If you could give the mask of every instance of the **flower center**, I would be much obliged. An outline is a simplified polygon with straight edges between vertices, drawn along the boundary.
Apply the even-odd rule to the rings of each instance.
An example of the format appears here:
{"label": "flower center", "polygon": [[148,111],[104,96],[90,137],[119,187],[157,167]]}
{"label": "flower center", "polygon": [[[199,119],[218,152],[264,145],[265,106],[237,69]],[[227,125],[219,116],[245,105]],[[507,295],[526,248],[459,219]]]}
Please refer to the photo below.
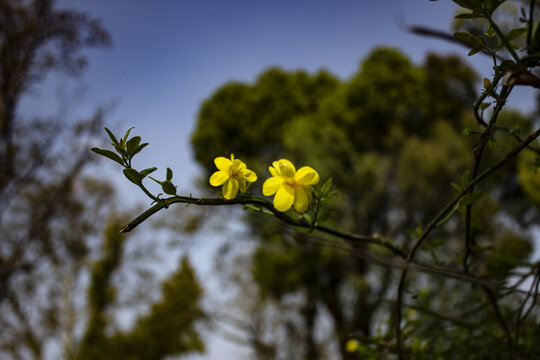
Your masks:
{"label": "flower center", "polygon": [[240,161],[236,160],[233,160],[233,162],[229,170],[229,176],[235,179],[239,179],[238,178],[241,174],[241,172]]}

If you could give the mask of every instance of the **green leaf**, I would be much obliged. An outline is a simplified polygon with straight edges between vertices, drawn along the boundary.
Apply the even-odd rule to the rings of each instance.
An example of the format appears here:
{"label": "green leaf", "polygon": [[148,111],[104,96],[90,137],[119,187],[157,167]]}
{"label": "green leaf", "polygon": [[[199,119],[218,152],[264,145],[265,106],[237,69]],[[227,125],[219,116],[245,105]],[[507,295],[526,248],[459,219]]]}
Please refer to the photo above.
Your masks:
{"label": "green leaf", "polygon": [[164,192],[169,195],[176,195],[176,186],[175,186],[169,181],[165,181],[161,184]]}
{"label": "green leaf", "polygon": [[127,151],[119,144],[120,145],[115,145],[114,147],[117,152],[125,158],[129,159],[130,157],[128,155]]}
{"label": "green leaf", "polygon": [[115,153],[111,151],[104,149],[102,149],[95,147],[91,149],[90,150],[98,154],[106,157],[118,163],[123,166],[124,166],[123,160]]}
{"label": "green leaf", "polygon": [[161,185],[163,184],[163,182],[156,179],[150,176],[149,177],[150,179]]}
{"label": "green leaf", "polygon": [[496,139],[493,137],[492,137],[488,139],[488,144],[492,149],[496,149],[498,147],[498,143]]}
{"label": "green leaf", "polygon": [[463,130],[463,135],[468,136],[470,136],[476,134],[480,134],[480,130],[479,132],[477,129],[470,127]]}
{"label": "green leaf", "polygon": [[126,149],[129,156],[132,157],[137,149],[141,140],[141,138],[142,137],[136,136],[127,141],[126,145]]}
{"label": "green leaf", "polygon": [[473,48],[473,49],[469,51],[468,56],[470,56],[474,55],[479,52],[482,51],[483,48]]}
{"label": "green leaf", "polygon": [[132,168],[127,168],[122,171],[128,180],[137,185],[140,185],[142,181],[142,177],[139,173],[139,172]]}
{"label": "green leaf", "polygon": [[334,212],[325,212],[321,214],[320,214],[317,219],[317,223],[321,223],[330,219],[336,216],[336,213]]}
{"label": "green leaf", "polygon": [[481,18],[485,17],[479,14],[471,13],[461,13],[463,14],[456,15],[455,18],[458,19],[469,19]]}
{"label": "green leaf", "polygon": [[515,28],[509,31],[505,36],[507,40],[509,42],[527,33],[527,27],[521,27],[519,28]]}
{"label": "green leaf", "polygon": [[484,9],[490,14],[492,14],[502,3],[506,1],[507,0],[485,0],[484,5],[485,6]]}
{"label": "green leaf", "polygon": [[480,105],[481,110],[484,110],[488,108],[488,107],[492,104],[488,102],[484,102],[480,104]]}
{"label": "green leaf", "polygon": [[323,185],[321,189],[321,195],[323,196],[327,194],[330,189],[332,185],[332,178],[329,178]]}
{"label": "green leaf", "polygon": [[109,129],[105,127],[105,129],[113,143],[111,144],[116,145],[118,145],[119,144],[117,139],[116,138]]}
{"label": "green leaf", "polygon": [[459,207],[462,207],[473,204],[475,202],[483,196],[483,192],[475,192],[464,195],[459,201]]}
{"label": "green leaf", "polygon": [[470,169],[466,169],[463,174],[462,174],[460,179],[461,189],[465,188],[468,183],[469,183],[470,173]]}
{"label": "green leaf", "polygon": [[336,190],[335,190],[331,192],[326,196],[327,199],[331,200],[339,196],[339,192]]}
{"label": "green leaf", "polygon": [[466,32],[456,32],[453,34],[455,39],[468,46],[474,49],[477,48],[483,48],[484,45],[480,39]]}
{"label": "green leaf", "polygon": [[122,140],[123,143],[125,144],[127,140],[131,130],[135,128],[133,127],[132,127],[128,129],[124,136]]}
{"label": "green leaf", "polygon": [[410,236],[418,238],[419,237],[420,237],[423,231],[422,223],[419,223],[417,227],[414,229],[407,229],[407,233],[408,232]]}
{"label": "green leaf", "polygon": [[451,186],[456,190],[459,192],[463,191],[462,190],[462,187],[458,184],[454,182],[451,182]]}
{"label": "green leaf", "polygon": [[141,144],[135,149],[131,155],[132,157],[138,153],[145,147],[150,143],[144,143],[142,144]]}
{"label": "green leaf", "polygon": [[151,168],[145,169],[141,171],[140,170],[140,174],[142,177],[143,178],[150,174],[151,173],[157,170],[156,166]]}
{"label": "green leaf", "polygon": [[468,9],[471,10],[479,9],[478,6],[478,2],[474,0],[453,0],[454,2],[460,6]]}
{"label": "green leaf", "polygon": [[300,216],[303,218],[309,223],[312,224],[313,222],[312,216],[308,213],[304,213]]}
{"label": "green leaf", "polygon": [[173,173],[171,169],[169,168],[167,168],[166,173],[166,180],[170,182],[171,181],[173,177]]}

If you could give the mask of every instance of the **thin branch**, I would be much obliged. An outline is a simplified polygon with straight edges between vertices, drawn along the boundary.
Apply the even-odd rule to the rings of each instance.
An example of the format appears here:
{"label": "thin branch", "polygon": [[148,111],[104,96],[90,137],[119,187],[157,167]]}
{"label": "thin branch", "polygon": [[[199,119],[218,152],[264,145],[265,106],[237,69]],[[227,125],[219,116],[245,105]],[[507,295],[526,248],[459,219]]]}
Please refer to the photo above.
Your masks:
{"label": "thin branch", "polygon": [[[459,41],[451,34],[442,31],[420,26],[412,25],[414,26],[407,26],[407,30],[412,33],[422,36],[431,37],[447,41],[457,45],[464,46],[470,50],[470,47],[464,44]],[[490,57],[493,57],[493,55],[488,49],[483,49],[479,52]],[[499,55],[495,55],[496,59],[503,61],[505,58]]]}
{"label": "thin branch", "polygon": [[[415,243],[407,258],[407,263],[412,261],[416,252],[428,236],[438,225],[440,221],[448,213],[449,213],[462,197],[469,192],[471,188],[506,164],[540,135],[540,128],[525,139],[518,146],[508,153],[496,163],[484,171],[471,181],[450,201],[442,209],[433,219]],[[395,327],[398,350],[401,349],[401,324],[402,315],[401,306],[403,299],[403,295],[404,285],[408,269],[406,267],[402,272],[398,286],[396,312],[396,320]],[[400,360],[404,359],[402,352],[398,352]]]}
{"label": "thin branch", "polygon": [[512,347],[512,343],[511,334],[507,324],[503,316],[499,306],[498,301],[496,297],[493,293],[492,290],[486,287],[482,287],[483,289],[486,293],[495,313],[497,319],[502,328],[505,335],[505,340],[509,341],[510,347],[511,349]]}
{"label": "thin branch", "polygon": [[[501,126],[495,126],[496,130],[499,130],[507,133],[515,139],[516,141],[521,142],[524,140],[518,135],[512,132],[509,128]],[[537,147],[528,146],[526,149],[534,153],[535,154],[540,156],[540,149],[536,148]]]}
{"label": "thin branch", "polygon": [[513,57],[517,64],[522,65],[523,65],[522,61],[517,54],[512,46],[508,41],[505,36],[497,25],[489,15],[487,19],[493,29],[503,43],[506,48],[510,53],[512,57]]}
{"label": "thin branch", "polygon": [[201,206],[219,206],[242,205],[252,205],[260,208],[260,210],[265,209],[281,220],[290,225],[303,228],[312,229],[339,237],[350,242],[356,242],[369,243],[381,246],[389,250],[396,255],[405,258],[405,253],[389,242],[379,237],[357,234],[343,232],[320,225],[314,225],[301,218],[296,219],[282,212],[277,211],[271,202],[262,198],[241,196],[231,200],[216,198],[199,198],[180,196],[174,196],[161,200],[136,218],[120,230],[122,234],[130,231],[150,217],[159,211],[167,208],[171,205],[177,203],[191,204]]}
{"label": "thin branch", "polygon": [[527,33],[527,46],[528,48],[531,44],[532,38],[532,32],[534,25],[533,19],[534,13],[534,8],[536,0],[532,0],[530,1],[529,14],[528,24]]}
{"label": "thin branch", "polygon": [[326,239],[310,233],[303,234],[304,239],[319,245],[349,253],[351,255],[382,267],[400,270],[406,269],[415,272],[419,272],[436,275],[461,281],[488,288],[498,292],[503,290],[508,292],[502,293],[497,297],[501,298],[511,293],[517,293],[527,295],[526,291],[520,289],[516,289],[516,285],[506,286],[497,282],[453,269],[428,264],[416,261],[407,262],[398,258],[386,256],[379,256],[363,251],[358,251],[350,246],[348,243],[342,243]]}
{"label": "thin branch", "polygon": [[[482,158],[483,152],[489,140],[492,138],[493,134],[492,130],[507,99],[512,90],[512,87],[503,87],[496,105],[489,122],[481,137],[481,143],[473,150],[474,159],[474,163],[470,174],[469,181],[475,178],[478,174]],[[465,222],[465,247],[466,249],[463,261],[465,272],[469,272],[468,263],[469,258],[472,254],[472,243],[473,241],[471,232],[472,204],[468,204],[466,207]],[[498,83],[499,79],[496,77],[494,81],[494,87]],[[474,192],[474,187],[470,187],[470,193]]]}
{"label": "thin branch", "polygon": [[[518,311],[515,327],[516,344],[519,344],[520,328],[521,325],[525,320],[535,306],[538,295],[538,290],[540,283],[540,268],[538,268],[535,275],[530,288]],[[531,304],[527,311],[523,315],[523,311],[527,303],[532,296]]]}

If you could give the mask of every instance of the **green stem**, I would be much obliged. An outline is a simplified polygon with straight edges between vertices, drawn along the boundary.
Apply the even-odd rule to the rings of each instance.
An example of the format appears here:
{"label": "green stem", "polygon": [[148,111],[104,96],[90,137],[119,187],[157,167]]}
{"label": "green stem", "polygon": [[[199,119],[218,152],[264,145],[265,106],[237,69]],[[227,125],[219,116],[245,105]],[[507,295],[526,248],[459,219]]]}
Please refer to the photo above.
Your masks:
{"label": "green stem", "polygon": [[[492,114],[490,121],[481,136],[482,141],[474,151],[474,162],[470,176],[469,181],[474,179],[478,174],[483,153],[486,145],[493,135],[493,129],[500,113],[500,112],[504,106],[507,99],[512,90],[512,87],[503,87],[498,97],[497,104]],[[463,265],[466,272],[468,272],[468,260],[472,253],[473,238],[471,232],[472,203],[466,206],[465,225],[465,245],[466,251],[463,260]],[[470,187],[470,193],[474,192],[474,187]],[[497,76],[494,80],[498,80]]]}
{"label": "green stem", "polygon": [[156,197],[148,191],[148,189],[141,183],[139,186],[147,196],[151,198],[153,201],[158,202],[160,201],[160,199]]}
{"label": "green stem", "polygon": [[177,203],[182,203],[202,206],[247,205],[254,205],[268,210],[276,217],[288,224],[297,227],[312,229],[338,237],[351,242],[358,242],[369,243],[383,247],[389,250],[396,255],[405,258],[406,256],[402,251],[389,242],[379,237],[348,233],[341,232],[337,230],[318,225],[314,226],[303,219],[298,220],[289,216],[285,213],[277,211],[274,207],[273,203],[264,199],[255,197],[239,197],[229,200],[218,198],[197,198],[181,196],[173,196],[168,198],[159,200],[157,203],[141,214],[119,231],[123,233],[129,232],[153,215],[163,209],[167,208],[171,205]]}
{"label": "green stem", "polygon": [[527,38],[527,47],[528,49],[530,45],[532,40],[532,30],[534,25],[533,18],[534,12],[534,8],[536,0],[531,0],[530,2],[529,15],[528,23]]}
{"label": "green stem", "polygon": [[514,49],[508,41],[505,36],[500,29],[492,19],[491,16],[488,16],[487,19],[494,30],[503,43],[514,59],[518,64],[523,65],[523,64],[521,60],[517,54]]}

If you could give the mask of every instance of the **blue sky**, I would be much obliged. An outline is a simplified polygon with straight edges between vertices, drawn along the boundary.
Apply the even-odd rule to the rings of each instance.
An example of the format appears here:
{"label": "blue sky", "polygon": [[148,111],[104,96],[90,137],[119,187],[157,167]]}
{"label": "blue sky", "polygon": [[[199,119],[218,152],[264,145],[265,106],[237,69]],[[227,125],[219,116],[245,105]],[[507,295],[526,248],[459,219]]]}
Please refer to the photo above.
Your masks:
{"label": "blue sky", "polygon": [[[73,79],[54,73],[25,100],[21,109],[24,114],[54,112],[58,106],[57,93],[81,94],[71,110],[74,117],[88,115],[97,106],[114,101],[116,105],[107,119],[109,126],[118,133],[134,126],[134,132],[151,144],[137,159],[134,166],[142,168],[156,166],[163,171],[168,166],[175,170],[182,186],[193,189],[191,181],[197,174],[197,166],[192,160],[189,138],[194,126],[199,105],[219,87],[229,81],[253,81],[259,73],[271,66],[279,66],[287,70],[303,69],[314,72],[323,68],[345,80],[357,70],[360,60],[376,46],[393,46],[403,51],[416,63],[422,62],[427,51],[466,54],[466,49],[446,42],[410,34],[403,27],[403,23],[420,25],[448,31],[456,8],[452,1],[404,0],[363,1],[359,0],[277,0],[271,1],[241,0],[58,0],[58,6],[83,10],[100,19],[113,37],[112,49],[87,51],[90,66],[81,78]],[[480,70],[490,59],[477,55],[471,59]],[[144,199],[143,195],[130,194],[130,198]],[[530,102],[531,95],[519,95]]]}
{"label": "blue sky", "polygon": [[[88,50],[89,67],[82,77],[72,79],[60,74],[51,74],[44,83],[34,88],[21,104],[20,112],[24,115],[54,113],[60,105],[57,94],[62,93],[67,97],[80,93],[71,110],[74,118],[91,114],[97,106],[115,101],[116,105],[107,119],[108,126],[117,133],[134,126],[133,132],[151,144],[135,161],[134,166],[140,169],[157,165],[162,178],[166,167],[172,167],[181,193],[197,192],[192,180],[197,177],[198,169],[193,160],[189,142],[200,103],[227,81],[252,81],[269,66],[279,66],[288,70],[303,69],[313,72],[323,68],[343,79],[350,77],[358,68],[359,62],[376,46],[391,46],[401,50],[417,63],[422,62],[427,52],[456,53],[466,57],[467,49],[443,41],[417,36],[406,32],[401,23],[421,25],[449,32],[456,6],[450,0],[433,2],[426,0],[272,0],[58,0],[58,6],[87,11],[102,22],[112,35],[113,45],[109,50]],[[147,199],[121,176],[120,168],[116,168],[112,181],[119,186],[120,198],[147,203]],[[224,356],[231,349],[215,340],[204,359],[232,359],[234,355]],[[532,105],[532,92],[520,91],[513,98],[528,111]],[[489,59],[477,55],[471,58],[477,70],[489,69]],[[104,168],[114,165],[103,163]]]}

